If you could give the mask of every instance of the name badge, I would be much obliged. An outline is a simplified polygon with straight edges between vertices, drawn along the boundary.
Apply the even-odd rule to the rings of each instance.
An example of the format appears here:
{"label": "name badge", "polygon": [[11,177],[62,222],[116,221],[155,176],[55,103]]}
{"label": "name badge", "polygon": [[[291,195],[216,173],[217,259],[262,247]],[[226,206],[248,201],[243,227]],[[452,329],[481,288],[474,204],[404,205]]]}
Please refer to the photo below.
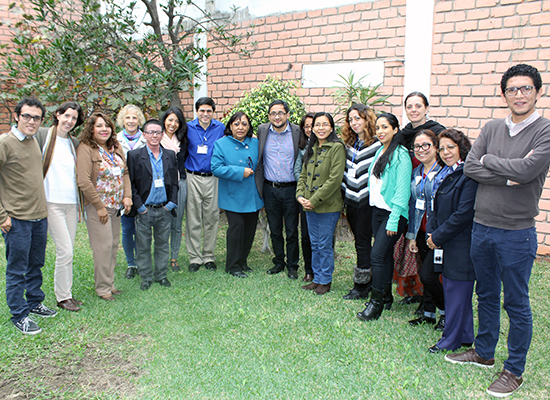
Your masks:
{"label": "name badge", "polygon": [[164,187],[164,184],[163,179],[155,179],[154,182],[154,187],[156,188],[160,188]]}
{"label": "name badge", "polygon": [[351,178],[355,178],[357,174],[357,169],[353,168],[349,168],[351,169],[348,169],[348,176],[353,177]]}
{"label": "name badge", "polygon": [[441,249],[434,249],[434,264],[442,264],[443,262],[443,250]]}
{"label": "name badge", "polygon": [[425,200],[419,198],[419,199],[416,200],[415,208],[420,210],[424,210],[425,208]]}
{"label": "name badge", "polygon": [[207,154],[208,150],[208,146],[206,145],[197,145],[197,153],[200,154]]}
{"label": "name badge", "polygon": [[120,176],[122,172],[120,167],[113,167],[111,170],[114,176]]}

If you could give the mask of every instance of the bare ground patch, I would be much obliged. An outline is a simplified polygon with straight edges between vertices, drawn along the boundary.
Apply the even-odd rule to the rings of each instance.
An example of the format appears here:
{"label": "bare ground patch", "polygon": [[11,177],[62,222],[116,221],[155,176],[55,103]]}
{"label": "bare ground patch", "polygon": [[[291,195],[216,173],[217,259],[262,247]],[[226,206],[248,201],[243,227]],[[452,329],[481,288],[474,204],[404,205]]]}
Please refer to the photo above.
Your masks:
{"label": "bare ground patch", "polygon": [[33,359],[26,355],[22,355],[9,366],[0,368],[0,398],[8,400],[39,399],[85,399],[110,397],[115,398],[132,398],[137,392],[135,381],[141,374],[138,362],[140,356],[139,343],[144,339],[123,334],[106,337],[100,342],[85,344],[80,347],[73,345],[69,347],[56,343],[44,351],[44,356]]}

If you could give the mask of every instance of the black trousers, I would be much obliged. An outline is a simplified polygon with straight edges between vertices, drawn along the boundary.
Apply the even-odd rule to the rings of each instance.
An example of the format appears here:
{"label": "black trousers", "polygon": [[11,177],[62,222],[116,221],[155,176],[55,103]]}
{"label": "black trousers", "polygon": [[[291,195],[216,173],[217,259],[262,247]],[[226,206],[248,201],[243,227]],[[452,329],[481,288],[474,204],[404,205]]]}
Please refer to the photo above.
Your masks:
{"label": "black trousers", "polygon": [[302,257],[303,255],[305,273],[308,274],[313,275],[313,272],[311,264],[312,256],[311,242],[310,240],[307,222],[306,213],[300,205],[300,219],[301,233],[301,237]]}
{"label": "black trousers", "polygon": [[433,250],[429,249],[426,242],[426,235],[424,231],[419,230],[417,236],[417,245],[422,263],[419,272],[420,279],[424,287],[423,297],[424,307],[426,312],[432,313],[436,313],[436,307],[440,310],[445,310],[443,286],[440,280],[441,273],[434,271],[433,254]]}
{"label": "black trousers", "polygon": [[373,207],[367,203],[359,207],[348,204],[347,207],[347,219],[355,239],[355,247],[357,255],[357,268],[362,269],[371,269],[371,263],[372,235],[373,234],[372,225],[372,219]]}
{"label": "black trousers", "polygon": [[257,225],[258,215],[258,211],[250,213],[239,213],[231,212],[226,210],[226,214],[228,221],[228,228],[226,238],[227,247],[226,252],[226,272],[230,273],[233,272],[242,271],[243,266],[247,265],[247,258],[250,252],[253,243]]}

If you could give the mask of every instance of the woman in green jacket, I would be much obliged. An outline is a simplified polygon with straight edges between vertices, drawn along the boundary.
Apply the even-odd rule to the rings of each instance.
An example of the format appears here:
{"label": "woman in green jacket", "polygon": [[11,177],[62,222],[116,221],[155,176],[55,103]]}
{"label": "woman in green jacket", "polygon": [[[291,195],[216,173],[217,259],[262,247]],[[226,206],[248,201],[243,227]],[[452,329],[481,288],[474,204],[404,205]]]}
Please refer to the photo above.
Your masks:
{"label": "woman in green jacket", "polygon": [[366,321],[380,318],[384,306],[389,310],[393,301],[391,290],[394,263],[393,256],[393,247],[403,231],[408,219],[408,210],[410,194],[410,184],[412,169],[412,163],[407,149],[401,145],[401,134],[397,118],[393,114],[388,113],[379,115],[376,121],[376,134],[382,146],[377,152],[369,168],[369,200],[373,210],[372,228],[375,239],[371,254],[372,282],[372,292],[371,299],[365,310],[357,314],[358,318]]}
{"label": "woman in green jacket", "polygon": [[313,282],[301,287],[306,290],[314,290],[317,295],[323,295],[330,290],[334,268],[334,253],[332,244],[334,231],[343,207],[343,201],[340,188],[344,172],[346,159],[345,147],[336,134],[334,121],[331,115],[322,111],[313,117],[313,134],[309,141],[304,158],[304,165],[298,182],[296,196],[298,201],[306,212],[307,221],[311,243],[312,253]]}

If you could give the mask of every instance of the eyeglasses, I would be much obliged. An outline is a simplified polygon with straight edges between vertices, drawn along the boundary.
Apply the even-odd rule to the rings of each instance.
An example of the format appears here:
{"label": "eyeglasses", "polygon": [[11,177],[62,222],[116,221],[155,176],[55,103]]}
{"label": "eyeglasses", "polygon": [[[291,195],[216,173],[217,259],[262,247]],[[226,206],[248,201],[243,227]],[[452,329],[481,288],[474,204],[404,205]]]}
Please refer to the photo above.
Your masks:
{"label": "eyeglasses", "polygon": [[280,111],[278,112],[271,112],[268,114],[272,117],[281,117],[287,114],[285,113],[287,112]]}
{"label": "eyeglasses", "polygon": [[316,128],[320,128],[321,127],[326,128],[331,126],[330,123],[326,122],[324,123],[317,123],[313,126]]}
{"label": "eyeglasses", "polygon": [[445,153],[443,152],[447,151],[451,152],[459,146],[456,145],[451,145],[444,147],[440,147],[438,151],[440,152],[438,153]]}
{"label": "eyeglasses", "polygon": [[40,122],[43,118],[42,116],[38,116],[38,115],[33,116],[29,114],[21,114],[20,116],[24,122],[28,122],[32,119],[35,122]]}
{"label": "eyeglasses", "polygon": [[146,135],[153,136],[160,136],[162,135],[162,131],[146,131],[144,132]]}
{"label": "eyeglasses", "polygon": [[433,144],[431,143],[424,143],[420,145],[414,145],[413,148],[414,152],[417,152],[421,150],[428,151]]}
{"label": "eyeglasses", "polygon": [[534,86],[530,85],[524,85],[526,86],[516,87],[509,87],[504,90],[505,95],[509,97],[513,97],[517,95],[518,91],[521,90],[521,93],[525,96],[527,96],[531,94],[535,88]]}

